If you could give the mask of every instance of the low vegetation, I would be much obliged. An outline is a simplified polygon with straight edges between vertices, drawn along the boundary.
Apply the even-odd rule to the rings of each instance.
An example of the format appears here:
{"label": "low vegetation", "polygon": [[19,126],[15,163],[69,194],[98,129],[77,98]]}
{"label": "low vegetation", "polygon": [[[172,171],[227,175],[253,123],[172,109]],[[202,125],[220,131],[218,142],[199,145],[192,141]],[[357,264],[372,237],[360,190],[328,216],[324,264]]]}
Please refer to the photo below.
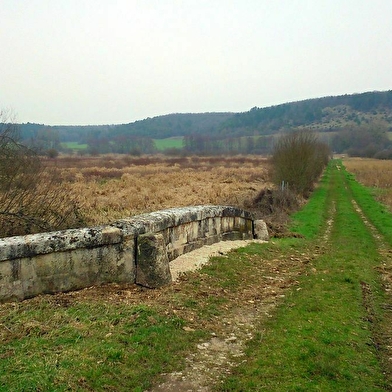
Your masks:
{"label": "low vegetation", "polygon": [[78,210],[77,201],[69,193],[69,185],[62,182],[61,173],[54,167],[46,168],[41,158],[31,149],[22,144],[18,137],[18,129],[5,121],[7,114],[3,112],[0,116],[0,237],[25,234],[66,228],[82,224]]}
{"label": "low vegetation", "polygon": [[[55,205],[59,216],[68,220],[56,225],[49,215],[41,215],[47,221],[47,225],[21,225],[19,230],[9,215],[3,214],[4,219],[0,236],[60,229],[67,227],[90,226],[110,223],[117,219],[167,208],[204,204],[227,204],[245,208],[252,208],[253,200],[262,188],[270,186],[269,178],[270,164],[267,159],[258,156],[212,157],[169,157],[161,155],[134,157],[118,155],[108,155],[97,157],[62,156],[55,159],[42,159],[36,161],[41,171],[33,170],[32,164],[21,167],[27,173],[32,170],[34,175],[30,177],[31,185],[28,189],[32,197],[37,198],[28,204],[24,204],[26,208],[48,208]],[[8,205],[10,193],[4,191],[1,206],[3,209]],[[43,203],[45,196],[55,204]],[[42,190],[42,196],[37,197],[38,190]],[[20,188],[14,188],[17,196]],[[55,177],[47,173],[56,173]],[[15,198],[15,203],[21,201]]]}
{"label": "low vegetation", "polygon": [[[178,283],[152,292],[132,285],[108,285],[65,294],[46,295],[22,302],[0,305],[0,386],[5,391],[87,391],[91,390],[146,391],[164,380],[164,373],[183,371],[189,358],[212,336],[221,340],[240,336],[240,331],[231,327],[240,315],[239,328],[248,328],[249,324],[255,324],[252,336],[243,355],[225,362],[217,374],[223,377],[221,382],[208,383],[209,387],[221,391],[276,390],[379,391],[392,389],[389,342],[391,319],[389,291],[385,291],[391,284],[392,259],[386,256],[392,245],[392,238],[383,237],[376,231],[381,227],[392,233],[392,216],[370,198],[367,188],[360,186],[338,161],[333,161],[305,208],[294,216],[291,229],[298,234],[297,238],[274,239],[267,244],[256,244],[231,252],[227,257],[216,257],[199,272],[186,273]],[[361,213],[352,201],[353,197],[361,208]],[[234,369],[228,370],[229,363],[235,363]]]}
{"label": "low vegetation", "polygon": [[243,207],[254,197],[261,188],[268,185],[270,163],[263,157],[230,157],[182,157],[150,156],[134,157],[113,155],[98,157],[65,157],[45,162],[49,166],[55,165],[69,186],[70,195],[76,198],[82,214],[87,225],[96,225],[108,223],[126,217],[167,208],[204,204],[227,204]]}
{"label": "low vegetation", "polygon": [[273,172],[275,183],[283,189],[289,189],[300,195],[305,196],[311,192],[315,183],[323,171],[328,162],[330,155],[330,151],[327,144],[320,142],[316,133],[308,130],[300,130],[294,132],[288,133],[281,136],[275,142],[272,154]]}

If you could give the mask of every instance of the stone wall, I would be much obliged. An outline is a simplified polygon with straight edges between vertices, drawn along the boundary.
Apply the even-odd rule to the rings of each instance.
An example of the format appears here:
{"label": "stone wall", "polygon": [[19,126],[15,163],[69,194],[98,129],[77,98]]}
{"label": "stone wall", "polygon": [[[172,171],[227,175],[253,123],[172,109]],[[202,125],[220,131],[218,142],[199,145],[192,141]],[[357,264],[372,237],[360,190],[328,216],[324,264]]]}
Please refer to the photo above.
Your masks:
{"label": "stone wall", "polygon": [[19,300],[31,297],[43,293],[50,293],[80,289],[94,285],[113,282],[122,283],[136,283],[151,287],[157,287],[171,282],[169,262],[182,254],[207,244],[211,244],[222,240],[241,239],[250,239],[268,235],[260,221],[255,224],[250,213],[237,208],[226,206],[196,206],[192,207],[170,209],[137,216],[117,221],[110,225],[6,238],[0,239],[0,301]]}

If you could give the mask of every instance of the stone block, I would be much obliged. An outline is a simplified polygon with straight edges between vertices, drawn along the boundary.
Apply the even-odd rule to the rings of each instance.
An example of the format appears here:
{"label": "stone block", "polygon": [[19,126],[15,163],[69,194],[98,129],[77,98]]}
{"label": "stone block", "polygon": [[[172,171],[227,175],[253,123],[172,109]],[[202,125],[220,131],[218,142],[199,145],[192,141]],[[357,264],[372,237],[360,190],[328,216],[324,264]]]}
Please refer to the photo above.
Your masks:
{"label": "stone block", "polygon": [[139,236],[137,240],[137,251],[136,280],[136,284],[151,288],[159,288],[172,282],[172,278],[170,270],[168,254],[167,256],[165,243],[163,234],[157,233],[159,234],[148,233]]}
{"label": "stone block", "polygon": [[268,241],[269,239],[269,235],[266,223],[262,220],[255,220],[254,223],[254,231],[255,239],[263,240]]}

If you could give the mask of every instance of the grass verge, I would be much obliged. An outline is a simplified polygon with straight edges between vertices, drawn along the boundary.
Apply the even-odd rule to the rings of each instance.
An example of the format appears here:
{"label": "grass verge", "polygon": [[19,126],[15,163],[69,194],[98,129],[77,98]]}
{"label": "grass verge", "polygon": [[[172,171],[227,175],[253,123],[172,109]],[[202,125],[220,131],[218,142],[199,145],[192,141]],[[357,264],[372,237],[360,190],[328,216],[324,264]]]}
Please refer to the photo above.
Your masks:
{"label": "grass verge", "polygon": [[292,215],[291,230],[300,234],[309,240],[314,239],[319,235],[325,226],[330,209],[330,202],[331,204],[330,196],[328,192],[328,188],[330,183],[330,178],[332,169],[332,165],[329,165],[322,177],[319,185],[313,193],[311,198],[302,210]]}
{"label": "grass verge", "polygon": [[[1,322],[2,334],[0,353],[0,389],[6,391],[42,391],[117,390],[142,391],[149,386],[149,380],[162,371],[170,371],[179,366],[181,361],[181,354],[193,340],[201,336],[196,331],[191,337],[182,328],[184,321],[174,315],[168,317],[161,314],[151,307],[143,305],[108,304],[90,301],[77,303],[53,301],[57,297],[46,296],[37,301],[28,301],[22,304],[15,304],[2,307]],[[169,340],[167,336],[176,336],[176,340]]]}

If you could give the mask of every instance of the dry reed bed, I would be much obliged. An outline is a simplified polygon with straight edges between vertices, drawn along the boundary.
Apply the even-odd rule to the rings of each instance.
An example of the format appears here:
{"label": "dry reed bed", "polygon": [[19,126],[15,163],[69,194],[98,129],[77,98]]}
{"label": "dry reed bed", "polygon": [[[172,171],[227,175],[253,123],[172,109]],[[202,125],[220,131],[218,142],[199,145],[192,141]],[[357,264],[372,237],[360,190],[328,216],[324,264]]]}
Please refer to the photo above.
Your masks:
{"label": "dry reed bed", "polygon": [[117,219],[167,208],[203,204],[229,204],[244,208],[268,182],[269,162],[263,157],[187,157],[171,158],[160,156],[137,157],[105,156],[103,157],[61,157],[55,161],[48,161],[48,165],[56,165],[60,170],[71,197],[76,199],[84,217],[86,225],[97,225],[111,222]]}
{"label": "dry reed bed", "polygon": [[378,200],[387,205],[392,209],[392,160],[381,160],[365,158],[344,158],[344,164],[348,171],[354,174],[357,180],[366,186],[373,187],[378,190],[376,194]]}

